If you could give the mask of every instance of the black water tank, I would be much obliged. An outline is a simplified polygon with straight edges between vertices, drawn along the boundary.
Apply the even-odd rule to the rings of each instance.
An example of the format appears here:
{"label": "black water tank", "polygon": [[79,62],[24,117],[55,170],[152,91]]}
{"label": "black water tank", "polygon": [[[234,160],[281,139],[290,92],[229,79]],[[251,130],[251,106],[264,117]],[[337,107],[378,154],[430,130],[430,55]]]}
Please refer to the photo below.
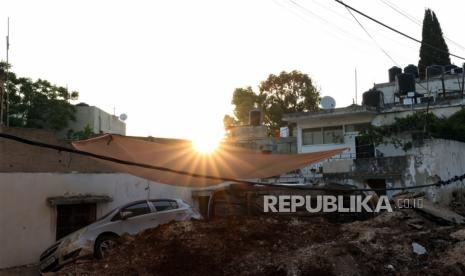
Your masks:
{"label": "black water tank", "polygon": [[249,112],[249,124],[252,126],[260,126],[261,124],[261,111],[258,109],[254,109]]}
{"label": "black water tank", "polygon": [[446,74],[456,74],[459,73],[455,70],[459,69],[459,67],[455,65],[451,65],[453,64],[444,66],[445,75]]}
{"label": "black water tank", "polygon": [[380,91],[375,89],[370,89],[370,90],[362,94],[362,105],[370,106],[375,107],[383,107],[384,105],[384,96],[383,92]]}
{"label": "black water tank", "polygon": [[418,67],[412,64],[410,64],[404,68],[404,73],[412,74],[416,79],[417,77],[418,79],[419,75]]}
{"label": "black water tank", "polygon": [[398,67],[394,66],[388,70],[389,74],[389,82],[394,82],[396,78],[396,76],[402,73],[402,69]]}
{"label": "black water tank", "polygon": [[442,75],[444,68],[444,66],[440,65],[430,65],[432,66],[428,66],[426,70],[427,71],[427,75],[430,79],[430,77],[434,77]]}
{"label": "black water tank", "polygon": [[454,73],[457,74],[462,74],[463,73],[463,69],[464,68],[458,67],[454,69]]}
{"label": "black water tank", "polygon": [[403,95],[407,94],[409,92],[414,92],[416,91],[415,84],[415,79],[413,75],[411,74],[405,74],[405,73],[397,76],[398,85],[399,89],[399,93]]}

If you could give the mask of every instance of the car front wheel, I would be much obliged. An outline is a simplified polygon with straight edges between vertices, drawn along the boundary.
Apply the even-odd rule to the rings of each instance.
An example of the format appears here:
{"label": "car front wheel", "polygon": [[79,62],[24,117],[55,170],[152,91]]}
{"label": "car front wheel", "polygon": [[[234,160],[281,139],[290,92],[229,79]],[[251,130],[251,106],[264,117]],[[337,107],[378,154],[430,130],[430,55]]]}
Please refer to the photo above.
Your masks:
{"label": "car front wheel", "polygon": [[108,255],[109,251],[117,245],[117,242],[118,236],[114,234],[104,234],[97,239],[95,243],[95,247],[94,254],[96,258],[101,259]]}

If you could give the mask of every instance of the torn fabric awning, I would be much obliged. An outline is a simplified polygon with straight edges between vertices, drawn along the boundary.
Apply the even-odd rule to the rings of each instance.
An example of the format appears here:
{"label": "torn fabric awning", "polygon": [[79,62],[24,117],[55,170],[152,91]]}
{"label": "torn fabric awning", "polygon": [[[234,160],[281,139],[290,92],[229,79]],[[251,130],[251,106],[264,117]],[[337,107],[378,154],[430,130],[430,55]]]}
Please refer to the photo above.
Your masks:
{"label": "torn fabric awning", "polygon": [[[106,134],[95,138],[74,142],[73,145],[76,149],[94,154],[131,162],[139,164],[146,164],[150,167],[146,167],[97,159],[116,170],[128,173],[157,182],[179,186],[204,187],[218,184],[230,180],[242,180],[268,178],[281,175],[326,159],[343,152],[346,148],[303,154],[272,154],[257,152],[237,147],[230,146],[223,144],[211,154],[203,154],[196,151],[189,142],[167,143],[157,143],[119,135]],[[149,168],[151,167],[168,168],[169,170]]]}

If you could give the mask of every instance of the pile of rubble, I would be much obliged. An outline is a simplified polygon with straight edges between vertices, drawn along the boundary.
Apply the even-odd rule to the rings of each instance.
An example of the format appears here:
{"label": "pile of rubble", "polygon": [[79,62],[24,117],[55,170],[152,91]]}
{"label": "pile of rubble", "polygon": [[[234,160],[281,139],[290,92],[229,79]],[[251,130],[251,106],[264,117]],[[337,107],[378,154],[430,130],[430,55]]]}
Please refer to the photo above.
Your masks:
{"label": "pile of rubble", "polygon": [[413,210],[407,209],[390,213],[383,213],[371,219],[346,223],[335,223],[321,217],[302,218],[278,217],[243,217],[225,218],[209,221],[175,222],[148,230],[134,237],[128,236],[122,237],[120,245],[102,260],[89,261],[72,264],[62,269],[58,274],[117,275],[303,275],[315,274],[336,275],[362,275],[383,274],[402,275],[424,273],[431,275],[461,275],[465,274],[465,227],[456,225],[440,225],[434,220],[427,219]]}

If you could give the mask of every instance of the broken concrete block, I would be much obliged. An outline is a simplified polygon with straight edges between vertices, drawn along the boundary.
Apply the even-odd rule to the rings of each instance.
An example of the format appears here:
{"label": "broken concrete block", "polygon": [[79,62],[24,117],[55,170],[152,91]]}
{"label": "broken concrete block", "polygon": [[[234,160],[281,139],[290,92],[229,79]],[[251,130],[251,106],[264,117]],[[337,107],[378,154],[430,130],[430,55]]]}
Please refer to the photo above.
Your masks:
{"label": "broken concrete block", "polygon": [[462,230],[459,230],[450,234],[451,237],[458,240],[462,241],[465,240],[465,229],[460,229]]}
{"label": "broken concrete block", "polygon": [[413,252],[418,255],[423,255],[427,253],[426,249],[421,245],[415,242],[412,242],[412,244]]}
{"label": "broken concrete block", "polygon": [[454,224],[465,224],[465,217],[462,216],[448,209],[438,206],[434,205],[432,202],[425,200],[423,202],[423,206],[419,207],[420,208],[415,208],[415,210],[425,214],[429,217],[432,218],[441,223]]}
{"label": "broken concrete block", "polygon": [[418,224],[412,223],[408,223],[409,226],[417,230],[422,230],[423,228],[423,226]]}

